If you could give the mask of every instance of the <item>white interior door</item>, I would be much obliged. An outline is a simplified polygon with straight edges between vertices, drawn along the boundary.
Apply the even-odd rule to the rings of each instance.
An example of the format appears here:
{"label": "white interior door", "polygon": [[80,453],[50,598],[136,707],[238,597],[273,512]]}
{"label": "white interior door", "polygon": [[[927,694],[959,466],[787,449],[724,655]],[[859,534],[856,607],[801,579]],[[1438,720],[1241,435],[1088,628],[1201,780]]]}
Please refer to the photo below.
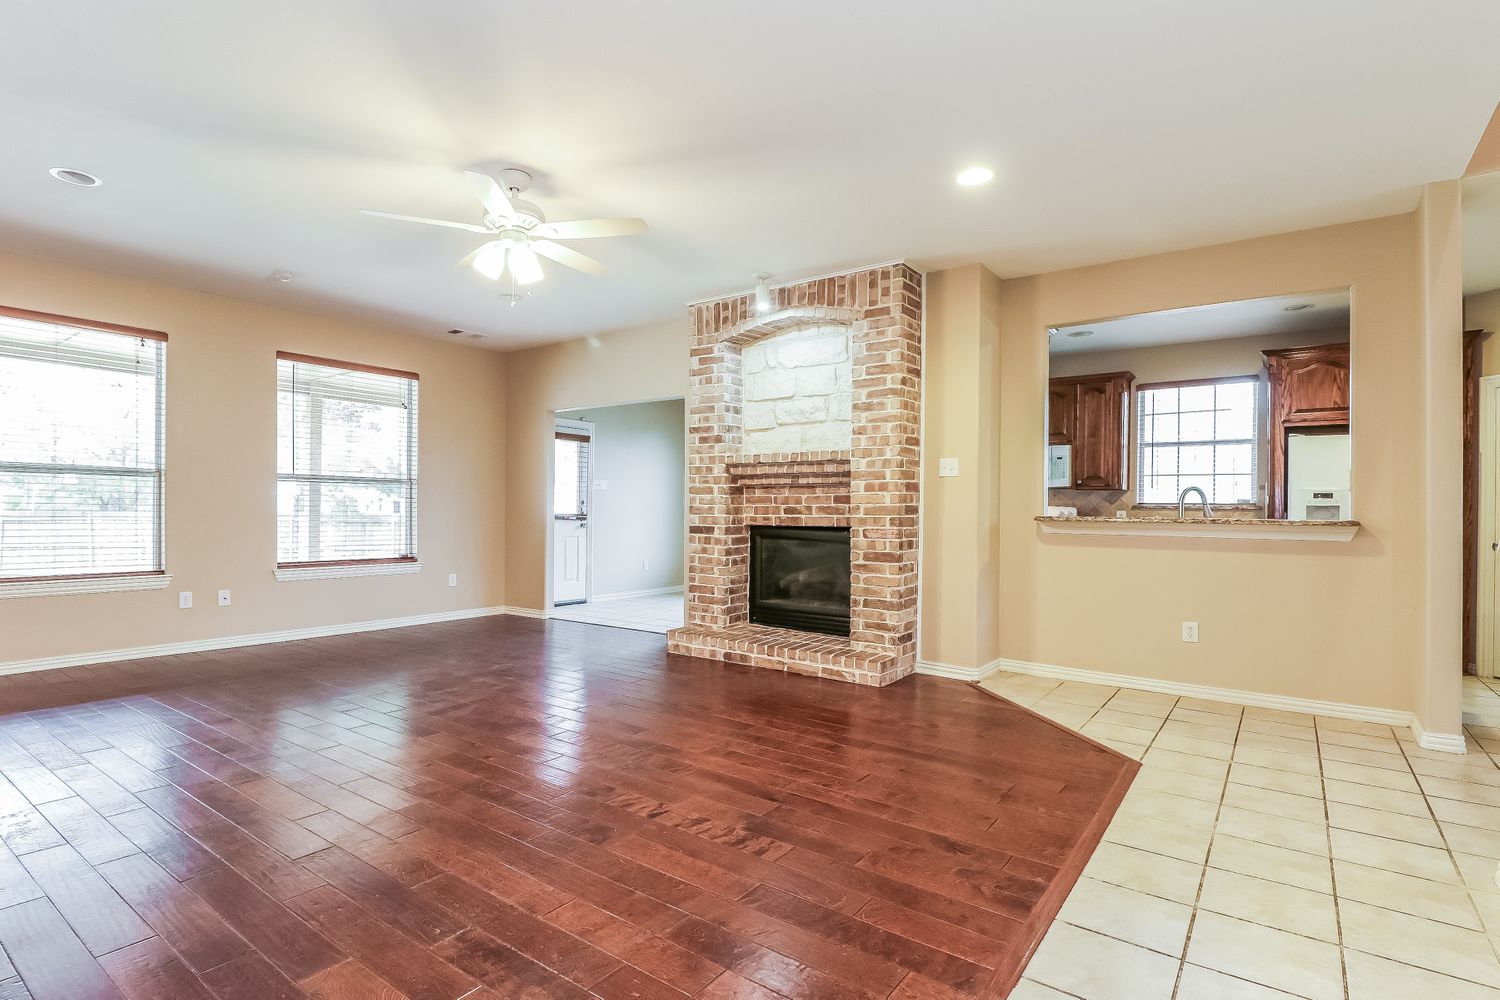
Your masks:
{"label": "white interior door", "polygon": [[588,492],[591,434],[587,428],[560,425],[555,434],[554,450],[553,521],[553,606],[584,602],[588,596],[589,564],[589,531]]}

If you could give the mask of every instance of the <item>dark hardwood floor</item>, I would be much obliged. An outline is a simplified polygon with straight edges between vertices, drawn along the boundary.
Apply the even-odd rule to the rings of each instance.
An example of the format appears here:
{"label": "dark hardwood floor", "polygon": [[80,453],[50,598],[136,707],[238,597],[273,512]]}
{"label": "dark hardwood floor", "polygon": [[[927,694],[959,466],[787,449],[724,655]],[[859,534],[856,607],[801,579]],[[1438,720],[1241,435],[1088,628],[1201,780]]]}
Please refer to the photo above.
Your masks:
{"label": "dark hardwood floor", "polygon": [[2,677],[0,693],[0,998],[429,1000],[517,998],[902,998],[1004,997],[1123,795],[1135,765],[1007,702],[959,682],[917,676],[880,691],[666,655],[662,636],[569,623],[497,618]]}

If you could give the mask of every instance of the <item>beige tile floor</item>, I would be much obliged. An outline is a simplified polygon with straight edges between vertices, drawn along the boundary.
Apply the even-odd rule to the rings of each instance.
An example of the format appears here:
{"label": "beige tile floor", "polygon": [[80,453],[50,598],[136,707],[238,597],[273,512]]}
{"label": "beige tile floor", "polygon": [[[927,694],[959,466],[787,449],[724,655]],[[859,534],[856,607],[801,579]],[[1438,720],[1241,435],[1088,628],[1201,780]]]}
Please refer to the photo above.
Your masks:
{"label": "beige tile floor", "polygon": [[1030,963],[1012,1000],[1286,1000],[1500,1000],[1500,685],[1466,678],[1464,713],[1468,755],[1421,750],[1407,729],[1005,673],[986,679],[984,686],[1139,759],[1143,767],[1101,844]]}
{"label": "beige tile floor", "polygon": [[674,593],[646,595],[638,597],[590,602],[554,608],[549,615],[552,619],[569,621],[642,631],[662,633],[684,625],[685,607],[683,593],[679,591]]}

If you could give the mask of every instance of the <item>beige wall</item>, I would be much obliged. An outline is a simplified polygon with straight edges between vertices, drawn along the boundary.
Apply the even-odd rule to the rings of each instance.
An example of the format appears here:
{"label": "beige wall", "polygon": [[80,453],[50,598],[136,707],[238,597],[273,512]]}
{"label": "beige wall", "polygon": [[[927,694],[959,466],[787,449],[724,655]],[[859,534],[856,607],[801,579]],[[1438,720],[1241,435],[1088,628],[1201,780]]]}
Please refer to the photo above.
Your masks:
{"label": "beige wall", "polygon": [[1484,132],[1481,136],[1465,172],[1465,176],[1472,176],[1500,169],[1500,105],[1497,106]]}
{"label": "beige wall", "polygon": [[550,606],[547,553],[553,419],[555,410],[605,406],[687,396],[688,383],[688,322],[685,308],[682,323],[648,327],[507,353],[504,429],[507,471],[505,502],[505,590],[508,605],[539,610]]}
{"label": "beige wall", "polygon": [[[504,499],[502,415],[504,356],[329,316],[281,309],[19,256],[0,256],[0,304],[167,331],[166,511],[168,590],[0,600],[0,662],[503,605]],[[425,568],[415,575],[278,583],[273,576],[275,557],[276,394],[274,353],[279,349],[414,371],[421,375],[418,554]],[[195,608],[177,610],[179,590],[194,591]],[[233,591],[232,606],[218,608],[213,595],[223,587]],[[460,586],[449,589],[446,576],[456,571]]]}
{"label": "beige wall", "polygon": [[592,489],[589,510],[591,592],[594,597],[684,585],[685,502],[685,403],[680,399],[574,411],[562,415],[569,419],[587,420],[595,424],[589,460],[591,483],[607,482],[607,489]]}
{"label": "beige wall", "polygon": [[[1000,282],[999,449],[1000,487],[998,601],[987,611],[997,619],[1001,657],[1176,681],[1399,709],[1419,708],[1417,675],[1425,668],[1425,555],[1423,273],[1415,216],[1401,216]],[[1044,432],[1048,326],[1209,303],[1347,287],[1353,289],[1352,326],[1355,515],[1366,525],[1351,544],[1043,536],[1032,519],[1042,503],[1044,476],[1038,444]],[[971,449],[984,421],[976,419],[929,426],[926,456]],[[938,564],[927,552],[924,603],[938,590],[954,593],[974,584],[964,564]],[[930,364],[926,399],[971,390],[964,376]],[[924,616],[923,657],[946,641],[944,622]],[[943,275],[929,275],[929,319],[945,312]],[[1180,643],[1179,626],[1184,619],[1201,623],[1200,643]],[[992,528],[981,515],[972,528],[982,535]]]}

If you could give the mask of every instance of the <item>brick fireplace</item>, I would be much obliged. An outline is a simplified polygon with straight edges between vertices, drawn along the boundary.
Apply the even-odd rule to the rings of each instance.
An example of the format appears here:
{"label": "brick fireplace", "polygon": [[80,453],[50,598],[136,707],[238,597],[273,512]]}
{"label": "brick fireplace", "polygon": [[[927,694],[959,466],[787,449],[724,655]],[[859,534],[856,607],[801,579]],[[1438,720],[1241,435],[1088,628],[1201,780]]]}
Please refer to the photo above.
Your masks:
{"label": "brick fireplace", "polygon": [[[891,684],[914,670],[917,586],[921,339],[921,276],[907,265],[900,263],[773,289],[773,309],[759,314],[750,295],[692,305],[688,447],[687,623],[667,637],[672,652],[871,685]],[[850,538],[849,636],[831,635],[753,624],[749,620],[750,527],[848,527]]]}

